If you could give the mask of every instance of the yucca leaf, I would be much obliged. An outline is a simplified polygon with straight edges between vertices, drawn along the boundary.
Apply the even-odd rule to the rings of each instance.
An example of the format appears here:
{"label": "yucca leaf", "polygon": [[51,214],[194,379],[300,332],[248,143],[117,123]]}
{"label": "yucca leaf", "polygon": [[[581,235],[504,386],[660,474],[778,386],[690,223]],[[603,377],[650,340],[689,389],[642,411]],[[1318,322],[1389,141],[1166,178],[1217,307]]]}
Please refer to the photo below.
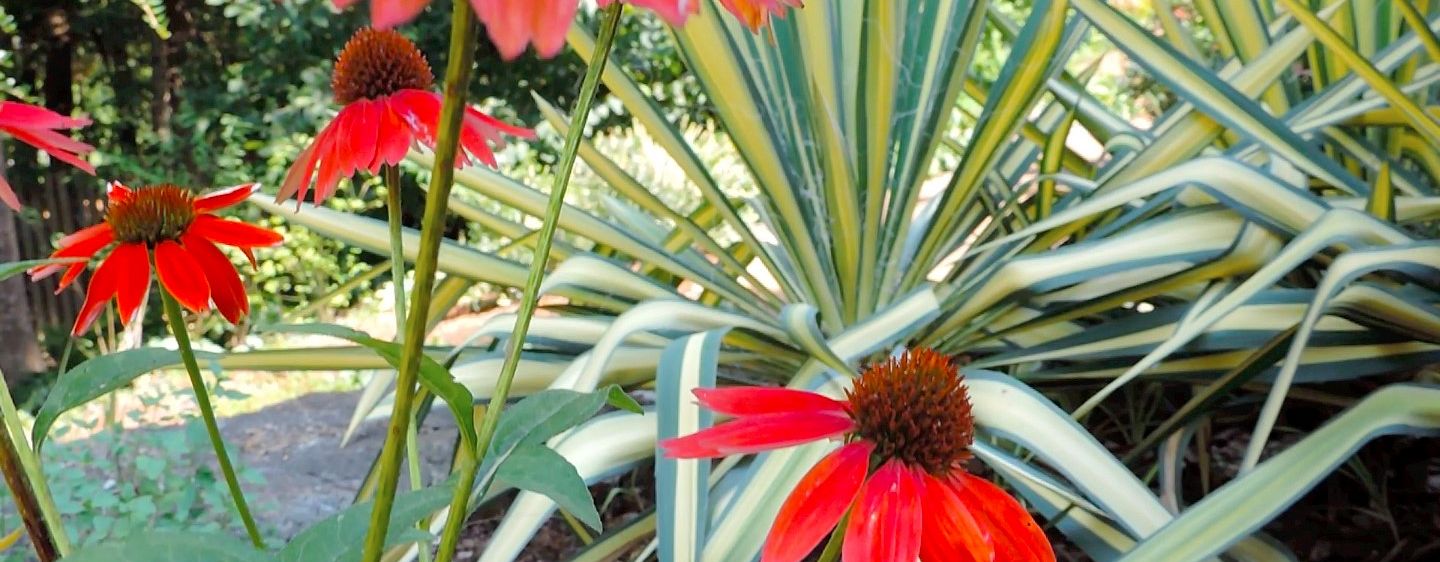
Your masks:
{"label": "yucca leaf", "polygon": [[1376,391],[1296,444],[1210,494],[1180,515],[1176,520],[1148,537],[1120,560],[1139,562],[1159,557],[1177,562],[1198,561],[1217,554],[1255,530],[1291,505],[1362,445],[1379,435],[1405,434],[1440,435],[1440,389],[1430,386],[1401,384],[1388,386]]}

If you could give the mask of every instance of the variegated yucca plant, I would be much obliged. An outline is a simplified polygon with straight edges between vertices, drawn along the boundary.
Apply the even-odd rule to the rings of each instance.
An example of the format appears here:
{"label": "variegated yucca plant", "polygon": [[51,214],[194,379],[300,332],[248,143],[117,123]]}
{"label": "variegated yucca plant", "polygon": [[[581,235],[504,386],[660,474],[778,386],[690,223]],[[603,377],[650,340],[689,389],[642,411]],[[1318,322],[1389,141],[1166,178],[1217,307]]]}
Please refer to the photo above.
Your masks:
{"label": "variegated yucca plant", "polygon": [[[1422,1],[1195,1],[1199,20],[1177,18],[1170,0],[1137,1],[1164,32],[1146,29],[1120,4],[1095,0],[1036,0],[1017,22],[984,0],[812,0],[764,34],[752,35],[706,0],[700,14],[673,37],[709,98],[758,194],[738,199],[622,66],[605,69],[603,82],[665,154],[696,191],[689,197],[663,199],[602,150],[583,144],[579,155],[610,189],[604,216],[570,205],[557,218],[564,234],[541,293],[567,301],[533,320],[513,391],[522,396],[545,388],[654,387],[655,402],[646,415],[604,414],[551,442],[590,483],[654,461],[658,506],[591,542],[574,560],[609,560],[638,543],[659,560],[721,562],[754,560],[785,493],[831,445],[815,444],[715,463],[656,458],[656,442],[712,424],[690,391],[725,382],[789,386],[839,394],[860,364],[918,345],[970,358],[966,370],[979,431],[974,454],[1095,560],[1294,560],[1295,556],[1257,532],[1375,435],[1440,430],[1440,389],[1408,383],[1382,387],[1295,444],[1265,456],[1287,396],[1299,385],[1415,369],[1440,357],[1440,245],[1427,240],[1425,221],[1440,213],[1434,83],[1440,78],[1440,10]],[[1258,418],[1237,478],[1187,506],[1180,498],[1180,468],[1194,429],[1216,405],[1253,397]],[[1079,48],[1095,44],[1118,51],[1176,101],[1147,128],[1134,125],[1089,94]],[[1082,422],[1131,388],[1171,385],[1192,389],[1188,403],[1126,447],[1145,462],[1116,458]],[[528,266],[511,251],[488,253],[447,241],[438,266],[447,276],[435,298],[444,307],[475,282],[521,288]],[[474,334],[471,345],[437,352],[454,360],[453,374],[482,403],[493,389],[515,317],[501,315]],[[297,213],[257,197],[253,201],[288,220],[376,252],[388,252],[385,223],[318,208]],[[514,560],[555,509],[551,499],[525,491],[515,498],[481,560]],[[479,167],[456,174],[458,187],[526,215],[544,217],[547,194]],[[535,244],[530,227],[454,197],[450,209],[521,248]],[[971,72],[984,38],[995,29],[1009,47],[998,78],[987,82]],[[387,415],[387,376],[377,376],[361,398],[355,421]],[[339,350],[305,359],[313,367],[381,368],[366,352]],[[282,350],[218,358],[233,367],[292,367]],[[1103,144],[1103,154],[1083,159],[1065,141],[1081,128]],[[593,38],[577,26],[568,40],[582,57],[593,51]],[[542,102],[562,133],[568,119]],[[431,155],[415,152],[412,162],[429,169]],[[982,107],[968,119],[957,108]]]}

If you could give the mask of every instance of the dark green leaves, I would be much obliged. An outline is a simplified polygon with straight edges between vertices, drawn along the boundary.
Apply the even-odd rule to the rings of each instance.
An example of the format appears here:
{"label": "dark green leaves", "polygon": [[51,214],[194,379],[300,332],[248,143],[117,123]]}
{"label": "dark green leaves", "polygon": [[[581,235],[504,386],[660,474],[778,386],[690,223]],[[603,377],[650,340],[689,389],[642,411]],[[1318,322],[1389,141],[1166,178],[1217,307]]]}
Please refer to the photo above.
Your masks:
{"label": "dark green leaves", "polygon": [[[347,562],[359,559],[364,538],[368,529],[373,500],[355,505],[336,515],[326,519],[303,531],[281,550],[274,559],[279,562]],[[433,487],[397,496],[390,518],[386,545],[390,546],[427,539],[429,535],[414,528],[419,521],[448,503],[455,483],[451,480]]]}
{"label": "dark green leaves", "polygon": [[133,561],[158,562],[266,562],[273,559],[267,554],[256,550],[251,546],[225,534],[169,531],[153,531],[133,535],[85,548],[64,557],[65,562],[110,562]]}
{"label": "dark green leaves", "polygon": [[558,506],[576,517],[589,527],[599,530],[602,525],[599,514],[593,502],[586,485],[573,465],[555,451],[540,444],[528,444],[515,449],[504,463],[500,465],[496,478],[518,488],[542,494],[555,501]]}
{"label": "dark green leaves", "polygon": [[[180,359],[178,351],[156,348],[144,348],[103,355],[86,361],[65,373],[51,390],[36,416],[32,436],[38,450],[49,429],[61,414],[124,386],[139,376],[157,369],[179,364]],[[214,355],[197,351],[198,358],[203,361]]]}
{"label": "dark green leaves", "polygon": [[606,404],[632,412],[641,412],[639,405],[618,387],[612,386],[590,393],[555,389],[539,392],[508,408],[502,416],[477,478],[478,488],[482,494],[497,477],[516,487],[545,495],[586,524],[597,530],[601,529],[601,522],[585,484],[574,467],[561,456],[545,446],[546,441],[591,418]]}
{"label": "dark green leaves", "polygon": [[[466,387],[455,381],[447,369],[433,359],[422,354],[419,376],[420,383],[429,391],[446,402],[455,418],[465,445],[473,449],[476,443],[473,410],[473,396]],[[400,344],[379,340],[357,330],[338,325],[317,323],[281,325],[266,327],[266,331],[322,335],[344,339],[373,350],[397,370],[400,366],[402,349]]]}

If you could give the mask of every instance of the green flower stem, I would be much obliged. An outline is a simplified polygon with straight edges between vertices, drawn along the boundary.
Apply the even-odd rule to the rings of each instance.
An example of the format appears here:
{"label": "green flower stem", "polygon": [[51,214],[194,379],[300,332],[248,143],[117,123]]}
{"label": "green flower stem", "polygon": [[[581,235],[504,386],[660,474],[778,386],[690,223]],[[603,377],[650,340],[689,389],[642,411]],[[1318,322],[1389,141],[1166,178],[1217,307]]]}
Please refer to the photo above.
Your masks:
{"label": "green flower stem", "polygon": [[835,562],[839,560],[842,553],[843,540],[846,528],[851,515],[848,511],[836,525],[817,561],[818,562]]}
{"label": "green flower stem", "polygon": [[21,467],[39,504],[39,510],[50,531],[51,538],[61,556],[68,555],[72,549],[58,509],[50,492],[38,458],[38,452],[31,448],[8,387],[0,372],[0,418],[3,418],[4,431],[15,448]]}
{"label": "green flower stem", "polygon": [[381,171],[387,191],[386,203],[390,242],[392,283],[394,287],[394,305],[397,341],[402,337],[405,324],[407,300],[405,286],[406,273],[405,269],[406,263],[403,241],[403,225],[401,195],[400,171],[398,166],[385,165]]}
{"label": "green flower stem", "polygon": [[[452,25],[439,128],[435,148],[435,160],[422,223],[420,248],[414,266],[415,289],[411,296],[409,311],[429,311],[436,276],[438,252],[444,235],[449,195],[452,185],[461,124],[465,106],[465,93],[469,85],[475,49],[475,24],[469,2],[452,2]],[[377,562],[383,553],[390,516],[393,506],[405,440],[412,415],[416,384],[427,326],[427,314],[417,313],[406,318],[401,365],[397,375],[395,397],[385,442],[381,452],[379,480],[361,560],[368,562]]]}
{"label": "green flower stem", "polygon": [[[584,78],[566,137],[566,141],[546,210],[514,328],[507,344],[505,360],[483,420],[477,430],[477,447],[475,452],[462,450],[458,469],[460,478],[453,497],[437,557],[437,562],[449,562],[468,514],[468,506],[477,469],[483,461],[505,406],[517,369],[526,334],[537,305],[539,288],[543,279],[567,188],[577,157],[579,146],[623,12],[624,3],[615,3],[604,10],[602,27],[595,48],[595,54]],[[431,201],[438,200],[432,186]],[[484,489],[474,492],[482,496]]]}
{"label": "green flower stem", "polygon": [[[51,562],[59,559],[60,555],[44,516],[42,508],[21,460],[20,445],[24,441],[16,441],[9,428],[9,420],[7,415],[7,428],[0,432],[0,469],[9,488],[18,513],[29,535],[33,547],[39,559],[43,562]],[[4,382],[0,380],[0,387],[7,387]],[[5,394],[8,402],[8,387]]]}
{"label": "green flower stem", "polygon": [[265,546],[241,488],[218,427],[205,382],[201,374],[184,321],[184,316],[179,304],[171,294],[162,288],[160,292],[164,304],[165,314],[172,333],[176,340],[183,363],[189,376],[193,391],[218,462],[232,497],[233,503],[242,520],[251,541],[256,548],[263,550]]}
{"label": "green flower stem", "polygon": [[[395,330],[394,342],[402,344],[407,314],[407,302],[405,285],[406,273],[405,267],[406,263],[403,241],[402,187],[399,167],[395,165],[384,165],[381,172],[387,192],[386,202],[391,256],[391,273],[394,296]],[[416,421],[412,415],[406,435],[405,446],[410,490],[418,490],[423,487]],[[429,549],[427,544],[421,543],[419,562],[429,562]]]}

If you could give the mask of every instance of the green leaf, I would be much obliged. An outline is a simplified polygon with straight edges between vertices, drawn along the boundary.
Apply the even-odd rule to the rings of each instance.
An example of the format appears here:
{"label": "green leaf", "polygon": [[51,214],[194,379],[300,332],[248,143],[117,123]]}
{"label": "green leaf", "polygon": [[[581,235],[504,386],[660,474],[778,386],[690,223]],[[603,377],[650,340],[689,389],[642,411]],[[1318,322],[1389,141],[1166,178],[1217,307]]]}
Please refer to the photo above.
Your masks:
{"label": "green leaf", "polygon": [[[693,389],[714,387],[721,344],[729,328],[720,328],[677,339],[668,346],[657,371],[656,390],[657,414],[657,439],[665,439],[693,433],[711,425],[713,421],[713,414],[693,400]],[[704,549],[710,505],[710,486],[711,462],[707,459],[677,459],[657,456],[655,468],[656,486],[656,507],[664,520],[657,531],[659,557],[668,560],[696,560]]]}
{"label": "green leaf", "polygon": [[[476,434],[474,423],[474,398],[465,386],[455,381],[448,369],[427,355],[422,354],[419,380],[424,387],[447,403],[460,429],[461,436],[467,446],[475,448]],[[344,339],[366,347],[380,355],[393,367],[398,369],[402,359],[402,346],[396,343],[379,340],[359,331],[343,326],[328,324],[314,323],[269,326],[260,329],[266,331],[290,333],[324,335]]]}
{"label": "green leaf", "polygon": [[[142,375],[158,369],[179,364],[180,360],[178,351],[158,348],[142,348],[97,356],[67,371],[56,383],[47,396],[36,416],[32,436],[38,450],[46,438],[48,431],[61,414],[120,388]],[[197,357],[202,361],[215,357],[213,353],[197,352]]]}
{"label": "green leaf", "polygon": [[602,530],[602,522],[585,483],[573,465],[553,450],[541,444],[532,444],[521,445],[511,453],[507,461],[501,464],[496,479],[505,483],[549,497],[562,509],[577,517],[582,522],[596,531]]}
{"label": "green leaf", "polygon": [[617,385],[613,385],[608,388],[606,402],[611,406],[623,410],[638,414],[643,414],[644,412],[640,404],[620,387]]}
{"label": "green leaf", "polygon": [[270,555],[256,550],[251,546],[224,534],[169,531],[146,531],[83,548],[64,557],[64,562],[109,562],[132,561],[161,562],[265,562],[272,559]]}
{"label": "green leaf", "polygon": [[[505,410],[497,427],[493,439],[476,478],[476,490],[483,494],[500,474],[507,471],[506,465],[520,452],[530,447],[545,447],[547,441],[589,419],[612,399],[622,402],[614,397],[619,388],[612,385],[591,394],[559,389],[545,390],[528,397]],[[550,460],[563,462],[563,466],[557,470],[576,470],[565,458],[554,455]],[[522,457],[522,462],[531,464],[543,454],[530,454],[528,459]],[[547,495],[558,490],[557,484],[540,492]],[[563,505],[569,500],[551,496]],[[598,529],[598,516],[596,514],[594,527]],[[572,511],[578,515],[586,514]]]}
{"label": "green leaf", "polygon": [[[368,527],[373,500],[356,504],[337,514],[323,520],[301,532],[277,554],[277,562],[347,562],[358,560]],[[403,493],[397,496],[391,514],[386,543],[386,547],[427,539],[430,535],[416,531],[415,526],[421,519],[448,504],[453,492],[454,480],[422,490]]]}
{"label": "green leaf", "polygon": [[58,264],[66,264],[81,263],[87,260],[79,258],[58,258],[56,259],[45,259],[0,263],[0,281],[3,281],[30,269],[39,266]]}

